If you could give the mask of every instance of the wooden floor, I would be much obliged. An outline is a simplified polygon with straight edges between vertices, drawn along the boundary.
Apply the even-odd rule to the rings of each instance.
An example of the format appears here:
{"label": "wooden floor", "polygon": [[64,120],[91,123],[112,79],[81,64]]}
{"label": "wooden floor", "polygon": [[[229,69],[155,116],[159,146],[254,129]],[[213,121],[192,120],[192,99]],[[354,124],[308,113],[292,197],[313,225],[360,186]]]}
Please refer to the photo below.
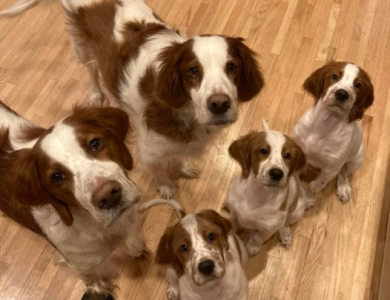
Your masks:
{"label": "wooden floor", "polygon": [[[329,185],[319,198],[317,204],[294,229],[294,243],[289,250],[282,249],[275,238],[268,242],[259,256],[251,259],[246,269],[250,284],[250,299],[297,299],[301,300],[334,299],[352,300],[369,299],[390,299],[390,267],[382,268],[383,264],[390,266],[390,245],[386,246],[390,233],[387,229],[390,198],[390,83],[390,0],[148,0],[149,5],[169,24],[188,34],[213,33],[244,37],[247,44],[256,51],[266,79],[266,87],[255,100],[243,106],[239,120],[223,134],[219,143],[212,148],[200,163],[203,170],[200,180],[180,181],[181,190],[178,198],[188,212],[193,212],[206,208],[220,209],[231,179],[239,170],[237,165],[227,156],[227,147],[235,139],[252,129],[261,130],[261,117],[266,117],[273,128],[290,134],[297,119],[314,101],[300,88],[305,78],[328,60],[345,60],[357,63],[371,75],[375,88],[375,102],[362,122],[364,130],[365,159],[362,167],[353,177],[353,200],[344,206],[334,196],[334,181]],[[24,116],[40,125],[47,127],[70,113],[72,106],[85,101],[88,87],[87,70],[71,57],[68,39],[60,6],[54,3],[43,3],[22,16],[14,19],[0,20],[0,99]],[[0,217],[0,299],[80,299],[84,289],[83,284],[66,270],[60,269],[53,264],[54,250],[49,244],[4,217]],[[144,262],[128,261],[117,283],[120,287],[118,299],[145,300],[165,299],[166,281],[162,271],[154,265]],[[144,231],[148,246],[154,251],[165,227],[177,220],[171,208],[161,206],[152,209],[145,217]],[[138,183],[145,201],[157,196],[149,175],[141,174],[137,167],[129,176]],[[0,9],[10,6],[16,0],[1,0]]]}

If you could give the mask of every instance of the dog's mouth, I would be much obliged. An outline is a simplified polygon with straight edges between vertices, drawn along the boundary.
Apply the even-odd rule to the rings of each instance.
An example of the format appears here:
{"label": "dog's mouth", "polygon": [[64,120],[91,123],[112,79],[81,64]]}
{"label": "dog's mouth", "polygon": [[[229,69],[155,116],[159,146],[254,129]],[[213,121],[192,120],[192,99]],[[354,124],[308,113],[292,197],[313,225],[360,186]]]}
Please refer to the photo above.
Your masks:
{"label": "dog's mouth", "polygon": [[230,124],[234,122],[234,120],[226,119],[219,119],[215,120],[212,120],[209,124],[209,125],[214,126],[222,126]]}

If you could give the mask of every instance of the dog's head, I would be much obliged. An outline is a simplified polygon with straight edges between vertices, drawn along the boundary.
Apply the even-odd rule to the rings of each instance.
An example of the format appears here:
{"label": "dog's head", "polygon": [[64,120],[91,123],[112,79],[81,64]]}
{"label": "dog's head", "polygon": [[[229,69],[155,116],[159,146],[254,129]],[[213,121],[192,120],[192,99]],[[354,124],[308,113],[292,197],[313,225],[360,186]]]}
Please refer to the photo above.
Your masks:
{"label": "dog's head", "polygon": [[15,190],[14,195],[20,202],[34,206],[42,206],[49,205],[53,206],[65,224],[71,227],[73,220],[72,209],[80,209],[89,213],[92,220],[108,227],[128,208],[138,199],[139,195],[137,187],[127,176],[127,170],[132,169],[132,158],[125,144],[125,140],[129,129],[128,115],[119,109],[111,108],[76,108],[71,116],[61,121],[43,133],[32,149],[24,149],[17,152],[17,164],[15,172]]}
{"label": "dog's head", "polygon": [[361,68],[351,63],[341,62],[332,62],[327,64],[310,75],[306,80],[303,87],[316,98],[316,103],[321,100],[327,109],[343,116],[348,116],[350,122],[361,119],[366,109],[372,105],[374,98],[374,90],[369,75]]}
{"label": "dog's head", "polygon": [[239,102],[251,100],[262,89],[264,82],[253,51],[244,44],[241,38],[234,38],[213,35],[209,36],[197,36],[183,43],[176,43],[165,49],[159,57],[161,65],[157,80],[156,98],[174,109],[184,109],[191,112],[195,121],[203,125],[223,125],[235,122],[238,116],[238,106]]}
{"label": "dog's head", "polygon": [[213,210],[206,210],[196,214],[191,214],[186,216],[178,223],[172,227],[168,228],[162,237],[159,244],[156,255],[156,259],[157,263],[168,266],[174,269],[179,276],[186,274],[191,277],[194,283],[199,286],[223,277],[225,273],[226,257],[226,252],[229,248],[228,239],[228,235],[231,228],[231,223]]}
{"label": "dog's head", "polygon": [[261,185],[274,187],[285,187],[289,177],[295,172],[302,170],[306,164],[305,156],[302,150],[292,139],[280,132],[271,130],[260,132],[253,132],[246,135],[233,142],[229,148],[229,153],[240,165],[242,169],[242,174],[243,178],[248,178],[251,173]]}

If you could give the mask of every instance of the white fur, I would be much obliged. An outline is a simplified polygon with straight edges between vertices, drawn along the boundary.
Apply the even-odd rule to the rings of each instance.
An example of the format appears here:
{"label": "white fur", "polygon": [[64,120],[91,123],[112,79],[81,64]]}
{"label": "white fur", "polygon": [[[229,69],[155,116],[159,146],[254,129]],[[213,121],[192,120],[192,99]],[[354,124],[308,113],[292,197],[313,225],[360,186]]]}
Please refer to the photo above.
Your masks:
{"label": "white fur", "polygon": [[[191,246],[194,253],[191,259],[185,267],[185,273],[179,278],[174,270],[169,267],[167,270],[167,277],[170,284],[167,292],[168,296],[168,300],[175,300],[180,298],[180,300],[203,300],[207,299],[224,300],[246,300],[248,292],[248,282],[244,271],[241,265],[245,265],[248,257],[244,246],[240,239],[232,233],[228,235],[229,250],[224,250],[222,257],[219,251],[213,251],[206,247],[206,241],[199,235],[197,219],[194,215],[187,215],[181,222],[184,229],[190,234],[191,240]],[[198,270],[198,263],[207,259],[212,259],[215,263],[215,269],[214,271],[216,278],[209,282],[205,282]],[[223,258],[225,261],[223,270],[217,265],[221,263]],[[236,242],[241,249],[237,249]],[[243,257],[238,256],[240,251]]]}
{"label": "white fur", "polygon": [[[271,148],[268,158],[260,163],[257,176],[251,171],[248,178],[244,179],[239,176],[235,177],[232,182],[227,197],[227,203],[230,210],[233,223],[239,228],[249,229],[250,233],[250,237],[246,245],[249,255],[254,256],[260,251],[260,246],[266,241],[275,233],[279,231],[282,244],[287,247],[291,246],[291,232],[288,227],[299,220],[304,215],[305,199],[301,183],[297,175],[293,174],[287,177],[289,170],[282,158],[282,148],[285,142],[285,138],[283,134],[266,128],[266,139]],[[268,171],[273,168],[278,168],[283,171],[284,175],[282,180],[277,184],[270,179]],[[290,211],[290,207],[298,196],[298,203],[294,210]],[[285,209],[280,209],[286,201]]]}
{"label": "white fur", "polygon": [[[351,108],[356,99],[356,95],[353,88],[353,82],[359,71],[358,67],[352,64],[347,64],[344,71],[344,76],[335,84],[330,87],[324,97],[319,99],[318,103],[307,110],[298,121],[294,129],[295,139],[305,153],[308,163],[313,166],[321,169],[319,176],[313,181],[309,185],[306,191],[309,208],[315,204],[315,196],[326,186],[329,181],[338,175],[337,194],[338,198],[344,203],[348,201],[351,197],[351,189],[347,178],[362,165],[364,154],[362,142],[362,129],[357,121],[349,122],[348,115]],[[344,89],[349,93],[350,97],[342,109],[335,110],[331,107],[334,102],[334,92],[340,88]]]}

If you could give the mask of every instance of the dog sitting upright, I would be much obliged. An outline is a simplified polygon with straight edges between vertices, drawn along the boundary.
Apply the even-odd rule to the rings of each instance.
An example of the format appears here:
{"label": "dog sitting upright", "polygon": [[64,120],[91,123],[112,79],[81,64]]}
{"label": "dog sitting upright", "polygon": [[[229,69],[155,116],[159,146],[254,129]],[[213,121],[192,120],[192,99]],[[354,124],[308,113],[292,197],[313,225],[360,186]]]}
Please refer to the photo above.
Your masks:
{"label": "dog sitting upright", "polygon": [[303,88],[315,97],[315,104],[303,114],[294,129],[295,139],[305,153],[309,165],[321,169],[319,176],[310,183],[306,191],[309,207],[315,205],[315,195],[323,189],[331,179],[337,176],[337,198],[344,203],[351,198],[351,190],[348,177],[361,166],[364,155],[362,140],[362,130],[357,121],[362,118],[366,109],[372,105],[374,98],[373,86],[367,73],[356,65],[344,62],[331,62],[316,71],[307,78]]}
{"label": "dog sitting upright", "polygon": [[244,244],[232,231],[230,221],[222,217],[213,210],[206,210],[199,213],[187,215],[177,224],[167,229],[160,241],[156,255],[156,262],[163,265],[167,266],[167,275],[169,283],[168,294],[168,300],[204,300],[208,299],[219,300],[247,300],[248,284],[242,265],[246,263],[248,256]]}
{"label": "dog sitting upright", "polygon": [[250,237],[246,244],[249,255],[254,256],[259,252],[261,244],[278,231],[282,245],[290,247],[292,243],[292,238],[290,225],[296,222],[303,216],[305,208],[305,199],[298,172],[304,168],[306,163],[305,156],[300,147],[290,138],[280,132],[270,130],[267,123],[263,121],[264,132],[252,132],[233,142],[229,148],[229,153],[240,165],[242,169],[242,175],[233,179],[228,195],[227,204],[233,223],[240,229],[250,230]]}

